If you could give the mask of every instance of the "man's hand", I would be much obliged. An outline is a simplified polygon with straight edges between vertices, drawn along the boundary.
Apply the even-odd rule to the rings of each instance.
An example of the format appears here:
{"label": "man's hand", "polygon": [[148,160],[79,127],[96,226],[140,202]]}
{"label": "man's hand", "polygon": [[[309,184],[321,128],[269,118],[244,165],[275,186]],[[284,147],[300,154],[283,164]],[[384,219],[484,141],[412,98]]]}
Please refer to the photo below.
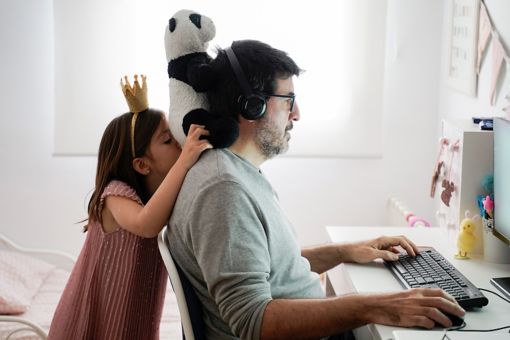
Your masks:
{"label": "man's hand", "polygon": [[375,323],[393,326],[433,328],[436,323],[445,327],[451,327],[452,323],[445,313],[462,317],[465,313],[450,295],[439,289],[413,289],[405,291],[383,294],[350,294],[332,298],[320,299],[274,299],[267,304],[264,314],[261,329],[261,339],[316,339],[329,335],[336,334],[368,324]]}
{"label": "man's hand", "polygon": [[396,246],[401,246],[409,255],[414,256],[418,253],[417,247],[409,240],[404,236],[388,237],[384,236],[372,240],[353,243],[349,243],[341,244],[333,243],[321,246],[302,249],[301,254],[310,262],[311,270],[320,274],[334,267],[343,262],[347,262],[368,263],[378,258],[382,258],[389,261],[397,260],[399,251]]}
{"label": "man's hand", "polygon": [[344,255],[346,262],[368,263],[378,258],[381,258],[388,261],[392,261],[397,260],[399,251],[396,247],[399,246],[403,248],[409,255],[414,256],[419,252],[415,244],[404,236],[399,236],[391,237],[383,236],[372,240],[340,245],[340,247],[344,248],[342,252]]}
{"label": "man's hand", "polygon": [[407,290],[402,292],[386,294],[377,294],[369,303],[368,314],[369,322],[395,326],[433,328],[436,322],[445,327],[452,327],[451,321],[446,317],[444,313],[456,315],[460,317],[464,316],[465,312],[456,302],[452,296],[440,289],[421,288]]}

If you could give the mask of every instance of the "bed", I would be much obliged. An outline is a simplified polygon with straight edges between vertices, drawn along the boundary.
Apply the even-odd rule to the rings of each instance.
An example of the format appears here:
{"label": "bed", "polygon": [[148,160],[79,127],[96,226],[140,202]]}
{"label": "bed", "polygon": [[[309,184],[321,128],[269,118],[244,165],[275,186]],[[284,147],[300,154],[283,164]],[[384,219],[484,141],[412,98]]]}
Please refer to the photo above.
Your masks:
{"label": "bed", "polygon": [[[66,253],[50,250],[30,249],[19,246],[0,233],[0,340],[21,340],[46,339],[53,315],[61,295],[75,262],[75,258]],[[160,329],[160,339],[182,339],[180,319],[175,296],[168,283]]]}
{"label": "bed", "polygon": [[[19,299],[27,299],[22,303],[26,308],[15,308],[10,311],[10,315],[0,314],[0,339],[21,339],[25,340],[32,339],[46,339],[53,314],[74,263],[75,259],[71,256],[61,252],[36,249],[28,249],[17,245],[4,236],[0,234],[0,249],[2,260],[0,267],[0,281],[10,289],[7,293],[10,297],[1,296],[12,304],[19,304]],[[41,281],[29,288],[25,286],[36,279]],[[9,272],[11,268],[17,268],[17,273]],[[17,294],[16,298],[12,298],[12,294]],[[5,313],[5,309],[0,312]],[[22,309],[26,310],[20,313]]]}

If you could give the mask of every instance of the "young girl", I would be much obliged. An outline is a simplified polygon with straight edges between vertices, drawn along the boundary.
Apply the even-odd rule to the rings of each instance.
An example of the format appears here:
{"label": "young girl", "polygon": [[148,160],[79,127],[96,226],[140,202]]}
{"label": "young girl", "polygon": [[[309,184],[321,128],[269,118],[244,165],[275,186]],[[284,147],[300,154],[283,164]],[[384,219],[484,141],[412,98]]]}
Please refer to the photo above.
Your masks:
{"label": "young girl", "polygon": [[133,89],[127,84],[123,88],[131,111],[116,118],[108,125],[103,135],[99,149],[95,189],[88,206],[89,219],[86,228],[87,236],[82,250],[57,307],[50,329],[48,339],[158,339],[160,322],[167,279],[167,274],[158,250],[156,237],[167,221],[169,217],[187,170],[193,165],[204,150],[212,147],[207,141],[199,138],[209,133],[200,126],[192,125],[182,151],[178,143],[172,138],[166,118],[162,112],[147,108],[145,77],[141,89],[135,76],[135,83]]}

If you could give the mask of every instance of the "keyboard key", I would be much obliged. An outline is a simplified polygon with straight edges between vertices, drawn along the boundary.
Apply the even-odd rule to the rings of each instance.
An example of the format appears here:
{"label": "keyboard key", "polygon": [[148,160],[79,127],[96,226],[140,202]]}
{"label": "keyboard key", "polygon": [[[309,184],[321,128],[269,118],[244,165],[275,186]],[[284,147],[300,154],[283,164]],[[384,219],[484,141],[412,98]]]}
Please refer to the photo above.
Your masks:
{"label": "keyboard key", "polygon": [[427,282],[425,283],[432,283],[436,282],[431,278],[433,277],[426,277],[423,279]]}
{"label": "keyboard key", "polygon": [[398,271],[403,274],[403,273],[407,273],[407,270],[399,263],[395,263],[395,269],[396,267]]}

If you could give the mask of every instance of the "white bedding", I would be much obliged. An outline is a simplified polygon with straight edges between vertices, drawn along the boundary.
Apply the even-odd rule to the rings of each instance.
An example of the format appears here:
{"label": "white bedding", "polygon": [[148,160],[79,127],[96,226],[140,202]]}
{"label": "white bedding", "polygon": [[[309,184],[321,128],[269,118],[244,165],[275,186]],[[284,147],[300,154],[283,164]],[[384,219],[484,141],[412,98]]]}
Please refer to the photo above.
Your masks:
{"label": "white bedding", "polygon": [[[48,332],[54,312],[69,276],[69,272],[61,269],[54,269],[47,279],[43,283],[38,293],[33,299],[30,310],[16,317],[22,317],[36,323],[47,332]],[[168,282],[164,306],[160,328],[160,340],[171,339],[182,339],[180,319],[176,299],[169,282]],[[18,323],[4,322],[0,322],[0,339],[6,339],[10,333],[25,326]],[[30,331],[15,332],[8,340],[34,340],[41,338]]]}
{"label": "white bedding", "polygon": [[[0,319],[3,317],[12,317],[21,318],[37,325],[47,333],[49,329],[53,315],[66,284],[75,259],[66,254],[52,251],[42,250],[35,250],[23,248],[15,244],[0,234],[0,249],[4,249],[13,250],[25,255],[29,255],[52,264],[56,266],[46,278],[33,298],[27,311],[24,314],[8,316],[0,315]],[[164,307],[160,328],[160,340],[173,339],[182,339],[180,318],[175,295],[168,281]],[[21,331],[13,333],[11,332],[22,329],[30,328],[27,324],[15,322],[0,321],[0,340],[5,340],[12,333],[8,340],[24,340],[40,339],[42,338],[32,331]],[[0,272],[0,280],[2,280],[2,276]]]}
{"label": "white bedding", "polygon": [[[29,320],[37,324],[47,332],[49,329],[52,317],[58,303],[61,294],[64,288],[70,272],[60,269],[54,269],[48,277],[43,283],[39,291],[33,299],[30,307],[26,312],[20,315],[16,315],[16,317],[21,317]],[[0,339],[5,339],[12,331],[25,327],[19,323],[7,322],[0,322]],[[29,331],[22,331],[12,335],[9,339],[23,340],[40,339],[40,337]]]}

